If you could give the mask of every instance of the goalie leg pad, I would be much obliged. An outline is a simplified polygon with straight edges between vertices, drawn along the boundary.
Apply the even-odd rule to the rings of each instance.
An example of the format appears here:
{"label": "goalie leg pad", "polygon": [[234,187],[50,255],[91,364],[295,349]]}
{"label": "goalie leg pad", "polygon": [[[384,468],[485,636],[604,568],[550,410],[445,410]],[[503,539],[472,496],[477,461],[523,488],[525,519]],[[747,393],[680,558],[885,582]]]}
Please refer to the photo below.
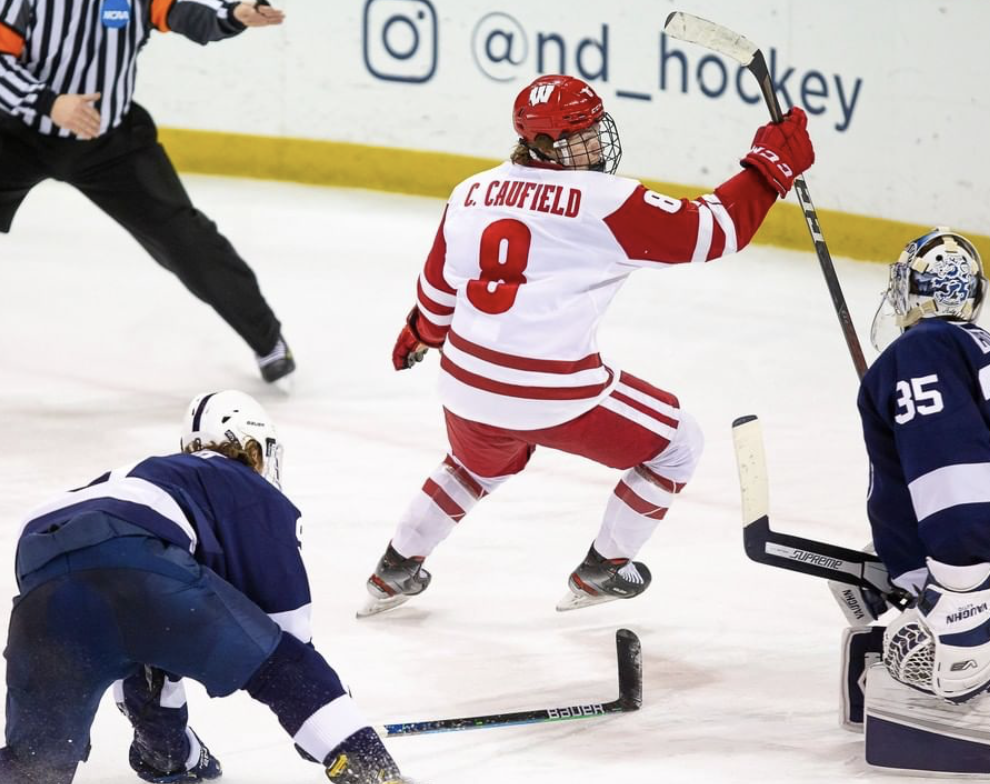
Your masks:
{"label": "goalie leg pad", "polygon": [[845,629],[842,640],[841,693],[841,711],[840,723],[843,728],[855,732],[863,732],[865,712],[866,675],[869,667],[882,661],[884,627],[880,626],[850,628]]}
{"label": "goalie leg pad", "polygon": [[894,679],[882,663],[868,668],[866,691],[865,751],[867,764],[879,767],[930,773],[975,774],[990,774],[990,697],[982,695],[964,704],[955,704],[909,687]]}

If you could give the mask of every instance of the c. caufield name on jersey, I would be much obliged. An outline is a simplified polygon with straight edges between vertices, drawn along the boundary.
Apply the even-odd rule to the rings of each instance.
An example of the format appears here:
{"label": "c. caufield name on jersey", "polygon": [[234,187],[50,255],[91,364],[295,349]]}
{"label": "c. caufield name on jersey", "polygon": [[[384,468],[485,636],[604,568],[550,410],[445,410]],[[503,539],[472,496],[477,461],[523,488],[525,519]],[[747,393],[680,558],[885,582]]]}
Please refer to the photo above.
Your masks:
{"label": "c. caufield name on jersey", "polygon": [[582,196],[580,189],[548,183],[539,183],[531,181],[509,180],[504,181],[492,180],[482,194],[478,192],[483,183],[472,183],[464,202],[465,207],[485,206],[490,207],[511,207],[572,218],[579,214]]}
{"label": "c. caufield name on jersey", "polygon": [[606,713],[602,704],[594,704],[592,705],[585,705],[562,708],[552,708],[547,711],[549,719],[563,719],[582,716],[602,715]]}

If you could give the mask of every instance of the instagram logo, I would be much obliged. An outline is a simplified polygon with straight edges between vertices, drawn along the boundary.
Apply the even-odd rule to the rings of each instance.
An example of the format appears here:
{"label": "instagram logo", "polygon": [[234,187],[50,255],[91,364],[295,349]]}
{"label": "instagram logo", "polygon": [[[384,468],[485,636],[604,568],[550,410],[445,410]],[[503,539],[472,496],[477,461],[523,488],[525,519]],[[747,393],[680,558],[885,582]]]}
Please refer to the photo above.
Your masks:
{"label": "instagram logo", "polygon": [[384,80],[406,82],[425,82],[430,80],[436,71],[438,58],[438,26],[436,12],[430,0],[367,0],[364,14],[363,47],[365,64],[371,75]]}

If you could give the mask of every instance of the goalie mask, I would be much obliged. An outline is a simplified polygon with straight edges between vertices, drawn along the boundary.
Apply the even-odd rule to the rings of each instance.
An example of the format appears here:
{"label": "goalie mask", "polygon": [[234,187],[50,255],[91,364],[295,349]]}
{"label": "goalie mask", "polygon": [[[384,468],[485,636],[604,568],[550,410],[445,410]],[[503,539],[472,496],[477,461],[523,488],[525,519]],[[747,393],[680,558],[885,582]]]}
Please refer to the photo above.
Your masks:
{"label": "goalie mask", "polygon": [[268,481],[280,489],[280,465],[282,449],[272,422],[260,404],[247,394],[233,390],[198,395],[190,404],[183,422],[183,434],[180,440],[182,451],[196,451],[213,443],[220,444],[229,443],[246,451],[253,440],[261,449],[262,462],[259,473]]}
{"label": "goalie mask", "polygon": [[589,170],[615,174],[622,152],[616,125],[604,108],[602,100],[588,84],[578,79],[562,75],[546,75],[538,78],[520,92],[515,101],[513,112],[513,125],[522,143],[529,149],[531,158],[555,163],[568,170]]}
{"label": "goalie mask", "polygon": [[979,253],[967,239],[945,227],[938,227],[908,244],[896,262],[891,265],[888,288],[874,318],[871,330],[871,342],[880,352],[899,334],[923,318],[945,318],[974,322],[983,303],[987,283]]}

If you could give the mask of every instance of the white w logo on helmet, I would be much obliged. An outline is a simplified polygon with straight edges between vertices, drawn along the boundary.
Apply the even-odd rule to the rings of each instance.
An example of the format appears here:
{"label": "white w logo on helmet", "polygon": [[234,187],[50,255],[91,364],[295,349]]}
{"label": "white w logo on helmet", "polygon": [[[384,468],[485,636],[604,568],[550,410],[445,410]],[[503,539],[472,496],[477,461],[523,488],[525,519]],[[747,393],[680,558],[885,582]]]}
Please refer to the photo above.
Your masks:
{"label": "white w logo on helmet", "polygon": [[548,102],[552,93],[556,86],[551,84],[549,85],[539,85],[533,88],[530,93],[530,97],[529,101],[530,105],[534,105]]}

